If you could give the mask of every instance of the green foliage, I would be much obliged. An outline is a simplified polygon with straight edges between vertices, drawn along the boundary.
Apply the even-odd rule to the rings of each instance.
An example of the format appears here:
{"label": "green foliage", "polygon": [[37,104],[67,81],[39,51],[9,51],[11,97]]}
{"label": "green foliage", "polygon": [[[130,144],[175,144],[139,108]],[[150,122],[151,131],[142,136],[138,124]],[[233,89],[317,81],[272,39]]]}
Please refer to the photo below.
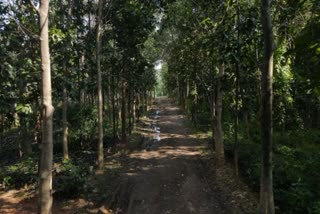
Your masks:
{"label": "green foliage", "polygon": [[[68,117],[69,133],[69,146],[70,150],[75,151],[92,149],[92,143],[95,138],[97,133],[97,117],[98,115],[97,106],[87,105],[80,105],[76,103],[69,106],[68,110],[70,113]],[[56,111],[57,117],[55,118],[57,121],[61,121],[62,109],[57,107]],[[62,139],[61,135],[57,136],[59,144],[61,144],[61,139]],[[54,149],[57,151],[61,151],[61,146],[56,146],[59,147]],[[97,145],[94,145],[94,149],[95,147]]]}
{"label": "green foliage", "polygon": [[[320,146],[318,140],[320,136],[320,131],[302,131],[300,130],[283,133],[275,133],[274,140],[274,184],[275,202],[277,205],[279,213],[317,213],[319,206],[320,171],[318,170],[320,166]],[[240,141],[239,158],[239,164],[242,176],[255,191],[259,191],[260,179],[260,144],[255,143],[242,137],[239,137]],[[229,158],[233,158],[233,135],[227,134],[225,142],[225,150]],[[243,136],[243,131],[239,134]]]}
{"label": "green foliage", "polygon": [[59,166],[55,168],[53,183],[54,194],[58,196],[66,198],[72,197],[78,197],[82,192],[83,194],[84,186],[88,172],[88,168],[85,164],[79,165],[78,165],[70,160],[66,160]]}
{"label": "green foliage", "polygon": [[24,104],[26,105],[20,104],[19,103],[16,107],[16,112],[21,113],[27,114],[31,114],[33,112],[32,109],[32,108],[30,104]]}
{"label": "green foliage", "polygon": [[[156,88],[158,95],[164,90],[178,101],[191,116],[194,123],[203,131],[211,130],[212,117],[210,107],[217,88],[217,71],[219,66],[224,65],[226,74],[221,79],[224,94],[223,113],[226,153],[231,159],[233,151],[236,83],[238,79],[240,88],[239,101],[239,161],[242,174],[255,191],[259,191],[260,161],[259,97],[260,79],[260,71],[263,49],[263,45],[258,1],[205,1],[168,0],[162,1],[116,0],[118,1],[104,1],[101,58],[103,85],[106,109],[104,128],[106,135],[105,140],[111,135],[111,115],[115,116],[115,126],[120,125],[117,113],[120,108],[121,81],[126,80],[128,96],[141,98],[154,89],[157,81],[164,81]],[[275,200],[279,211],[283,213],[320,213],[319,192],[319,167],[320,87],[320,39],[320,9],[318,0],[294,0],[290,1],[274,1],[272,15],[276,42],[274,82],[274,161]],[[70,23],[66,23],[68,2],[53,0],[50,6],[50,44],[52,67],[53,102],[55,106],[54,126],[55,150],[56,154],[61,153],[62,88],[66,88],[69,102],[67,116],[69,131],[69,145],[70,157],[81,156],[83,160],[92,161],[92,155],[85,157],[81,150],[95,150],[97,131],[97,84],[95,56],[96,47],[95,26],[96,1],[73,1]],[[36,12],[24,0],[14,3],[10,1],[0,2],[0,115],[1,119],[0,130],[5,138],[13,127],[18,129],[29,137],[36,133],[37,117],[42,110],[40,99],[40,66],[38,39],[38,20]],[[81,193],[85,178],[85,163],[67,161],[57,168],[55,182],[56,194],[60,194]],[[0,179],[9,187],[18,187],[35,182],[38,161],[34,159],[22,159],[13,164],[9,161],[0,173]],[[9,155],[17,152],[16,144],[0,147],[9,153],[2,152],[4,159],[11,160]],[[161,75],[154,72],[153,63],[159,59],[165,65]],[[115,99],[115,108],[113,113],[112,105],[110,97]]]}
{"label": "green foliage", "polygon": [[36,158],[32,157],[27,157],[29,158],[19,160],[17,163],[12,164],[5,166],[0,169],[0,182],[7,188],[16,188],[18,189],[26,185],[30,185],[35,183],[37,179],[38,164],[38,160]]}

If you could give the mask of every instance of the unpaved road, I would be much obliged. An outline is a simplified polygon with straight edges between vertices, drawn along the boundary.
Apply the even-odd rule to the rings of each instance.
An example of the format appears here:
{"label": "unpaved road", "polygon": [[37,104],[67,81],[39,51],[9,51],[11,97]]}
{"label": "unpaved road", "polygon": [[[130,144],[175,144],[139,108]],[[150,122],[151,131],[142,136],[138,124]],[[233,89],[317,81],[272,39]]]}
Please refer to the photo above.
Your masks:
{"label": "unpaved road", "polygon": [[[229,206],[220,197],[220,192],[213,192],[203,178],[199,160],[203,154],[201,145],[198,138],[186,127],[186,120],[178,108],[171,103],[167,98],[157,99],[152,111],[160,110],[159,119],[155,119],[151,122],[160,127],[160,141],[151,141],[147,146],[146,150],[130,153],[129,160],[131,161],[130,170],[126,175],[131,185],[131,192],[126,209],[126,213],[133,214],[180,214],[197,213],[201,214],[224,213],[239,213]],[[150,134],[152,140],[154,134]]]}
{"label": "unpaved road", "polygon": [[[106,166],[112,166],[105,173],[93,175],[88,181],[89,190],[86,197],[82,197],[71,200],[54,200],[53,213],[73,214],[77,213],[152,214],[187,214],[191,213],[208,214],[240,214],[256,213],[256,197],[251,194],[246,185],[234,178],[232,168],[229,174],[227,166],[222,171],[214,169],[211,154],[206,153],[207,149],[206,136],[196,135],[187,126],[188,120],[184,118],[179,109],[167,98],[157,99],[152,110],[153,114],[148,118],[143,119],[144,126],[137,126],[138,132],[144,134],[146,139],[151,139],[142,143],[142,149],[129,153],[116,153],[107,157]],[[31,213],[36,213],[37,207],[37,200],[33,191],[14,190],[0,193],[0,213],[16,214]],[[110,174],[115,163],[120,167],[119,173]],[[160,133],[156,133],[158,129],[156,127],[160,128]],[[158,110],[159,115],[155,115]],[[155,124],[151,128],[150,124]]]}

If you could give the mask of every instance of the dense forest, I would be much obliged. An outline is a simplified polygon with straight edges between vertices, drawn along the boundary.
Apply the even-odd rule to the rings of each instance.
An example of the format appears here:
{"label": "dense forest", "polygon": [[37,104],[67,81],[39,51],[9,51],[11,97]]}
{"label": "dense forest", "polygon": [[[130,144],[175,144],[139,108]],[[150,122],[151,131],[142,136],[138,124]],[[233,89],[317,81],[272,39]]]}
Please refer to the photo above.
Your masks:
{"label": "dense forest", "polygon": [[[320,5],[319,0],[161,0],[1,0],[0,5],[0,188],[0,206],[5,204],[1,196],[10,190],[26,188],[37,196],[38,213],[51,213],[55,198],[66,200],[84,195],[92,178],[104,173],[106,182],[117,182],[106,163],[121,152],[122,158],[128,158],[136,143],[143,143],[146,138],[139,131],[149,116],[155,114],[154,107],[169,97],[180,109],[187,119],[189,128],[194,132],[205,136],[205,146],[211,157],[212,167],[219,169],[231,166],[234,177],[248,187],[257,200],[256,213],[320,213]],[[248,210],[239,213],[252,213]]]}

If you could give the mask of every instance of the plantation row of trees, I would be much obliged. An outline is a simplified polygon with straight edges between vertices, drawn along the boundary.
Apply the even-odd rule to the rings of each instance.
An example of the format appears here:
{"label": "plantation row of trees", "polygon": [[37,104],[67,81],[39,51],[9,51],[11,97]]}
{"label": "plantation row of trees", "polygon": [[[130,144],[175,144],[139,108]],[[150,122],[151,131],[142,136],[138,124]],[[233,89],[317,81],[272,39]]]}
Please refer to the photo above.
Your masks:
{"label": "plantation row of trees", "polygon": [[[95,105],[99,103],[97,87],[101,83],[101,97],[103,97],[105,115],[115,127],[113,135],[118,136],[117,124],[119,119],[117,111],[128,111],[131,118],[135,116],[133,110],[134,106],[141,106],[146,102],[146,98],[154,88],[155,78],[153,67],[153,59],[149,59],[142,55],[144,43],[150,32],[154,30],[154,20],[155,4],[131,1],[120,1],[114,2],[102,1],[100,7],[93,1],[51,1],[49,38],[51,53],[52,80],[53,84],[54,102],[58,112],[56,120],[63,124],[63,134],[67,135],[68,125],[68,107],[81,109],[91,105]],[[1,3],[1,46],[2,56],[1,76],[3,84],[1,86],[1,133],[18,126],[26,134],[33,134],[38,121],[37,116],[40,111],[40,77],[37,73],[40,69],[40,55],[38,45],[39,35],[37,11],[26,1],[18,1],[14,3]],[[31,149],[29,144],[23,146],[23,153],[28,153]],[[132,119],[129,124],[125,125],[125,130],[133,128]],[[102,73],[100,82],[98,73]],[[63,156],[67,159],[67,153]],[[65,143],[67,138],[63,137]]]}
{"label": "plantation row of trees", "polygon": [[[104,153],[103,147],[120,141],[125,144],[127,140],[127,134],[133,130],[135,122],[150,103],[150,98],[155,87],[156,79],[153,63],[155,59],[147,56],[144,43],[154,30],[159,6],[156,2],[136,0],[132,1],[120,0],[115,1],[105,0],[80,0],[50,1],[50,6],[48,0],[34,1],[24,0],[0,1],[0,21],[1,67],[0,78],[2,83],[0,87],[0,121],[1,143],[4,165],[17,157],[24,158],[30,156],[34,153],[38,154],[38,146],[40,146],[41,155],[39,164],[40,188],[39,213],[50,213],[52,204],[52,174],[53,152],[64,160],[73,159],[69,151],[86,150],[97,150],[98,169],[103,169]],[[6,145],[9,137],[13,138],[16,146]]]}
{"label": "plantation row of trees", "polygon": [[[54,159],[65,160],[64,171],[72,173],[75,188],[81,188],[80,168],[66,161],[77,156],[79,151],[96,151],[95,161],[99,169],[103,170],[104,156],[104,147],[119,142],[126,144],[128,135],[134,128],[135,122],[147,108],[156,85],[157,76],[154,70],[154,61],[163,60],[163,66],[159,94],[167,94],[178,99],[180,105],[190,117],[197,129],[211,133],[217,167],[223,167],[226,160],[231,160],[235,167],[235,174],[244,179],[256,192],[260,192],[260,213],[320,213],[320,170],[319,140],[320,136],[320,38],[320,4],[318,0],[283,0],[279,1],[261,0],[201,0],[197,1],[177,0],[158,1],[154,0],[50,0],[10,0],[0,2],[0,80],[0,140],[1,170],[0,174],[1,182],[11,186],[23,177],[22,183],[34,182],[35,174],[40,176],[39,213],[50,213],[52,204],[52,165]],[[20,158],[22,167],[15,165],[16,158]],[[61,189],[71,188],[71,183],[65,183]],[[165,92],[160,90],[163,83]]]}
{"label": "plantation row of trees", "polygon": [[[240,173],[256,191],[260,191],[260,213],[275,213],[274,198],[276,202],[276,211],[283,213],[320,213],[319,176],[319,164],[320,92],[319,54],[320,6],[319,1],[311,0],[277,1],[245,1],[241,0],[231,1],[189,1],[177,0],[167,6],[160,33],[160,38],[154,42],[165,49],[164,56],[165,71],[163,75],[167,92],[172,96],[178,97],[180,104],[190,116],[194,124],[201,130],[211,130],[217,164],[223,164],[226,157],[233,160],[236,174]],[[272,167],[274,167],[274,196],[273,191]],[[272,151],[274,151],[274,162],[272,162]]]}

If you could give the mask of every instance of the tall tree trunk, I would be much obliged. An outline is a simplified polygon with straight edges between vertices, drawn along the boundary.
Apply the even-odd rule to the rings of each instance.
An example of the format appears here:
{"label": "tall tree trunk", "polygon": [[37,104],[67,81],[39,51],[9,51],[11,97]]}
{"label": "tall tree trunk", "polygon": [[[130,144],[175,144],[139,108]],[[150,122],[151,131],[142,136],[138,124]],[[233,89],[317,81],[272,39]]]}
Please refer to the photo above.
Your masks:
{"label": "tall tree trunk", "polygon": [[132,101],[133,99],[132,108],[132,130],[136,129],[135,128],[136,118],[136,97],[134,92],[133,95]]}
{"label": "tall tree trunk", "polygon": [[108,117],[108,121],[112,121],[112,104],[111,102],[112,100],[111,95],[112,97],[111,93],[112,95],[111,88],[111,80],[112,70],[110,70],[108,74],[107,81],[107,105]]}
{"label": "tall tree trunk", "polygon": [[146,93],[146,97],[145,101],[146,99],[146,105],[145,103],[146,107],[146,111],[149,111],[150,101],[149,95],[149,91],[147,89]]}
{"label": "tall tree trunk", "polygon": [[116,107],[117,111],[116,124],[117,129],[119,126],[120,121],[121,117],[121,109],[122,111],[121,104],[121,94],[119,94],[123,91],[120,89],[117,90],[116,103],[117,104]]}
{"label": "tall tree trunk", "polygon": [[96,61],[97,65],[98,85],[98,167],[101,171],[103,168],[104,157],[103,150],[103,111],[102,84],[101,69],[101,65],[100,60],[101,62],[100,55],[101,44],[102,18],[102,12],[103,0],[99,0],[98,3],[97,25],[96,34]]}
{"label": "tall tree trunk", "polygon": [[235,64],[236,70],[236,80],[235,99],[236,103],[235,104],[235,119],[234,123],[235,127],[234,132],[234,161],[235,171],[235,175],[238,176],[239,169],[238,164],[238,149],[239,145],[238,138],[238,133],[239,113],[239,93],[240,69],[240,65],[238,60],[240,57],[240,14],[239,1],[237,0],[237,46],[237,52],[238,58],[236,61],[236,66]]}
{"label": "tall tree trunk", "polygon": [[86,95],[85,91],[86,93],[85,75],[83,71],[85,61],[85,57],[83,54],[79,60],[79,66],[80,74],[83,73],[82,76],[81,80],[79,82],[79,88],[80,92],[79,103],[81,104],[85,104],[85,99]]}
{"label": "tall tree trunk", "polygon": [[63,99],[62,110],[62,114],[63,132],[63,159],[65,160],[69,159],[68,144],[68,129],[67,112],[68,101],[67,90],[65,86],[64,85],[63,92]]}
{"label": "tall tree trunk", "polygon": [[113,123],[112,121],[113,131],[113,139],[115,142],[118,137],[117,136],[117,123],[116,125],[117,112],[115,104],[116,104],[115,95],[115,84],[114,77],[113,74],[111,78],[112,84],[112,90],[111,88],[112,96],[111,94],[112,102],[112,119]]}
{"label": "tall tree trunk", "polygon": [[[131,134],[132,126],[132,106],[131,108],[132,104],[132,99],[131,88],[131,84],[128,84],[128,100],[127,104],[128,120],[128,131],[129,135]],[[131,83],[131,80],[130,81]]]}
{"label": "tall tree trunk", "polygon": [[211,119],[212,127],[211,125],[212,131],[212,148],[216,147],[215,146],[215,137],[214,139],[215,133],[215,131],[216,127],[215,129],[216,123],[215,125],[216,115],[216,97],[215,95],[216,91],[214,90],[213,89],[214,86],[212,84],[211,104]]}
{"label": "tall tree trunk", "polygon": [[137,107],[136,112],[136,116],[137,120],[135,121],[139,122],[140,120],[140,116],[141,112],[140,114],[141,108],[141,96],[139,92],[137,94],[136,109]]}
{"label": "tall tree trunk", "polygon": [[[63,85],[63,94],[62,113],[63,135],[63,159],[65,160],[69,159],[68,144],[68,130],[67,111],[68,102],[67,83],[67,57],[65,57],[63,61],[64,82]],[[67,18],[66,29],[66,33],[68,29],[69,30],[71,20],[72,10],[72,4],[73,4],[72,0],[69,0],[68,5]],[[67,52],[68,40],[66,45],[65,43],[64,50],[65,54]]]}
{"label": "tall tree trunk", "polygon": [[148,105],[148,99],[149,101],[148,96],[148,91],[145,91],[144,96],[145,105],[144,103],[145,109],[144,107],[144,112],[147,112],[149,110],[148,107],[149,103]]}
{"label": "tall tree trunk", "polygon": [[127,140],[126,131],[126,82],[123,78],[122,83],[122,97],[121,114],[121,119],[122,135],[122,143],[125,144],[126,144]]}
{"label": "tall tree trunk", "polygon": [[42,112],[43,116],[42,117],[43,120],[42,125],[42,141],[40,157],[39,174],[40,178],[39,191],[39,213],[44,214],[48,214],[52,213],[52,170],[53,148],[53,116],[54,108],[52,105],[51,72],[50,63],[49,42],[48,33],[48,24],[49,0],[40,0],[40,6],[38,10],[40,21],[40,45],[41,59],[42,81],[42,103],[43,107]]}
{"label": "tall tree trunk", "polygon": [[188,116],[189,112],[188,100],[190,88],[189,83],[189,79],[187,79],[186,82],[186,96],[184,100],[185,104],[185,110]]}
{"label": "tall tree trunk", "polygon": [[[32,153],[32,149],[31,144],[29,140],[27,140],[25,139],[29,137],[28,134],[28,128],[27,124],[26,115],[23,113],[18,113],[17,116],[18,116],[19,126],[20,139],[19,140],[19,154],[20,158],[23,156],[28,156]],[[24,89],[24,84],[21,75],[19,75],[19,96],[21,100],[21,101],[19,102],[24,103],[23,97]]]}
{"label": "tall tree trunk", "polygon": [[235,173],[237,177],[238,175],[239,170],[238,161],[238,150],[239,146],[238,137],[238,133],[239,115],[239,64],[237,61],[236,70],[236,83],[235,100],[236,100],[235,107],[235,119],[234,123],[235,127],[234,132],[234,159]]}
{"label": "tall tree trunk", "polygon": [[224,152],[223,139],[222,120],[222,110],[223,98],[222,83],[221,81],[224,75],[224,65],[219,66],[219,72],[217,86],[216,105],[216,115],[215,113],[213,124],[214,122],[214,130],[215,150],[215,154],[216,162],[218,166],[222,166],[224,163]]}
{"label": "tall tree trunk", "polygon": [[274,45],[274,41],[272,29],[272,24],[270,12],[270,0],[261,0],[261,13],[263,30],[264,46],[264,55],[261,82],[261,116],[262,150],[261,178],[260,197],[260,210],[259,210],[261,214],[271,214],[275,213],[274,203],[273,188],[272,163],[272,92],[273,62]]}

